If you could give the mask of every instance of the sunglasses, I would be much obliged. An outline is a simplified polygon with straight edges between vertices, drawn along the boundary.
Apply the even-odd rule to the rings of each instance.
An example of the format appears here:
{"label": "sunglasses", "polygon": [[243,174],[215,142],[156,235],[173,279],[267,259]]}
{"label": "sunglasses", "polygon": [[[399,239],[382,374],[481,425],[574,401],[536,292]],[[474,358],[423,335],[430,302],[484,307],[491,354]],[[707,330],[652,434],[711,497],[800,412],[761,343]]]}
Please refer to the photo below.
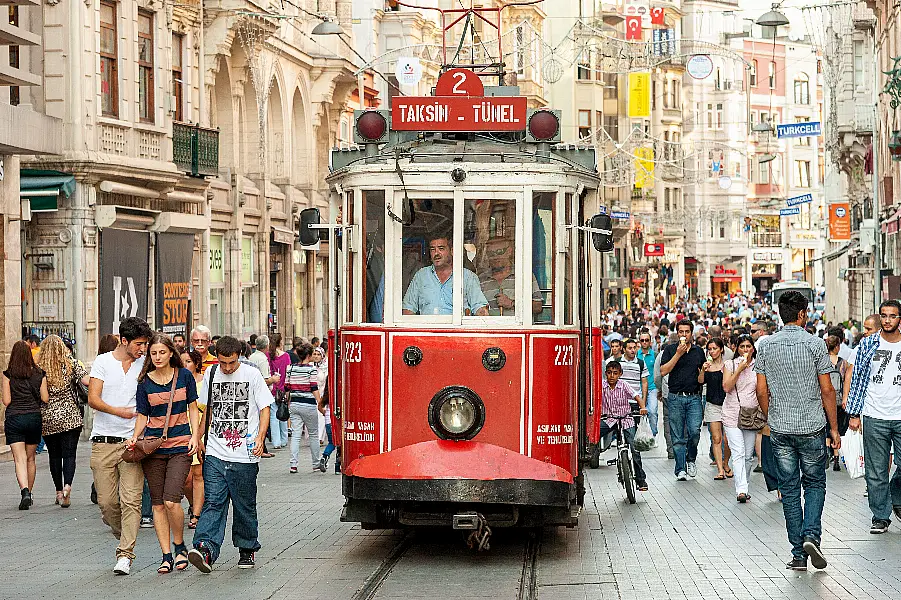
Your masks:
{"label": "sunglasses", "polygon": [[501,256],[507,253],[510,247],[506,247],[493,250],[486,250],[486,256],[490,257]]}

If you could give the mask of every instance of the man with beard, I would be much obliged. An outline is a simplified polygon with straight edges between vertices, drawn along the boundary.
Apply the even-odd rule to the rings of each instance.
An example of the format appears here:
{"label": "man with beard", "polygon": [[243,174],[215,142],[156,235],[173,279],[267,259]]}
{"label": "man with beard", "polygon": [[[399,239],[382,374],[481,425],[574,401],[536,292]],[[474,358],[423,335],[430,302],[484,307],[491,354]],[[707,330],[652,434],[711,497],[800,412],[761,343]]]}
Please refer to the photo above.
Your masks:
{"label": "man with beard", "polygon": [[901,322],[901,304],[896,300],[887,300],[880,305],[881,332],[865,338],[858,345],[848,400],[849,428],[856,431],[860,429],[862,415],[864,423],[863,433],[865,469],[869,506],[873,515],[870,534],[882,534],[889,528],[891,511],[901,519],[901,471],[897,467],[890,483],[887,465],[893,449],[896,466],[901,465],[901,361],[901,332],[898,327]]}

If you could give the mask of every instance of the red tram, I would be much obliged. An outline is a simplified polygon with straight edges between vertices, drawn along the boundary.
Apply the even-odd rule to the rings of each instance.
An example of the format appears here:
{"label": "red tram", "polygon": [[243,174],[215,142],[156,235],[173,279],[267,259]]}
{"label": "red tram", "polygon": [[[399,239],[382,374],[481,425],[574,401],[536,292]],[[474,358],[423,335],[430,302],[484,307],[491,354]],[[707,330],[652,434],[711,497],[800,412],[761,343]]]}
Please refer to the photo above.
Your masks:
{"label": "red tram", "polygon": [[[356,149],[333,151],[331,175],[331,224],[319,224],[319,212],[311,208],[301,214],[301,242],[309,245],[327,237],[331,254],[333,338],[331,400],[341,443],[345,505],[341,519],[372,528],[442,524],[461,529],[493,527],[575,526],[584,496],[582,465],[588,456],[589,434],[600,411],[599,380],[593,369],[592,321],[596,322],[600,289],[600,253],[613,247],[610,218],[598,213],[598,178],[593,148],[560,145],[560,112],[526,109],[525,98],[501,96],[512,88],[485,89],[473,71],[454,69],[443,73],[433,98],[394,97],[392,111],[357,111],[355,122]],[[432,107],[429,111],[403,108],[413,105]]]}

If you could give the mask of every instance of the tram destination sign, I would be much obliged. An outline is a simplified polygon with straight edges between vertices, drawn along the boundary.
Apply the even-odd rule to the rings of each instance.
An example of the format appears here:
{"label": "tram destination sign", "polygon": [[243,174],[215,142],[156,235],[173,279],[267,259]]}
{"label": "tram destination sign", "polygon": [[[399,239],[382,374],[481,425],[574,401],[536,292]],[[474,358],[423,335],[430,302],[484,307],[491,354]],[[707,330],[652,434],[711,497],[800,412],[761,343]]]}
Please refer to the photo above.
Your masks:
{"label": "tram destination sign", "polygon": [[776,130],[778,139],[809,137],[815,137],[821,135],[822,131],[820,122],[802,122],[798,123],[782,124],[777,125]]}
{"label": "tram destination sign", "polygon": [[473,132],[478,131],[525,131],[527,124],[527,98],[518,96],[485,96],[483,85],[478,75],[467,69],[452,69],[441,75],[437,83],[434,96],[419,97],[415,96],[397,96],[392,99],[391,128],[400,131]]}

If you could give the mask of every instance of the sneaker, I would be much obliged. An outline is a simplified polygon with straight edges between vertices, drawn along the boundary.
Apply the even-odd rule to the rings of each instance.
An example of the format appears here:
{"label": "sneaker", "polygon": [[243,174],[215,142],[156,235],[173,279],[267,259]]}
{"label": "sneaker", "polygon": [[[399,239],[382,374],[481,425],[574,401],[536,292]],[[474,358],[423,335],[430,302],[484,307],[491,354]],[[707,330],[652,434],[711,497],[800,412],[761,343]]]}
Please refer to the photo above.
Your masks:
{"label": "sneaker", "polygon": [[689,476],[693,478],[697,476],[697,470],[696,463],[691,462],[687,462],[687,472]]}
{"label": "sneaker", "polygon": [[636,489],[641,492],[645,492],[648,491],[649,487],[647,483],[648,482],[639,482],[637,483],[636,484]]}
{"label": "sneaker", "polygon": [[188,559],[190,563],[203,573],[210,573],[213,567],[208,548],[201,546],[200,547],[191,549],[188,553]]}
{"label": "sneaker", "polygon": [[818,542],[812,538],[806,537],[803,543],[803,548],[810,558],[814,567],[818,569],[824,569],[828,565],[825,557],[820,549]]}
{"label": "sneaker", "polygon": [[289,468],[289,472],[293,474],[299,473],[298,472],[298,470],[296,466],[293,466]]}
{"label": "sneaker", "polygon": [[794,558],[786,564],[786,568],[796,571],[807,571],[807,563],[806,559]]}
{"label": "sneaker", "polygon": [[130,569],[132,561],[127,556],[119,557],[113,570],[115,575],[127,575],[130,573]]}
{"label": "sneaker", "polygon": [[684,471],[680,471],[676,476],[676,480],[679,481],[687,481],[688,479],[688,474]]}
{"label": "sneaker", "polygon": [[94,505],[98,504],[98,500],[96,488],[94,484],[92,483],[91,487],[90,500]]}
{"label": "sneaker", "polygon": [[327,456],[322,456],[318,464],[317,468],[323,473],[327,472],[327,466],[329,457]]}
{"label": "sneaker", "polygon": [[889,528],[891,521],[889,520],[884,520],[874,519],[870,531],[871,534],[881,534],[886,532]]}
{"label": "sneaker", "polygon": [[898,519],[901,519],[901,505],[893,505],[893,511],[895,515]]}
{"label": "sneaker", "polygon": [[839,472],[841,471],[840,460],[838,456],[834,456],[833,461],[833,471],[835,472]]}
{"label": "sneaker", "polygon": [[670,460],[674,460],[675,458],[675,454],[672,452],[668,452],[667,455],[667,459]]}
{"label": "sneaker", "polygon": [[145,529],[154,527],[154,525],[152,517],[142,517],[140,523],[140,528],[144,528]]}
{"label": "sneaker", "polygon": [[255,559],[254,552],[244,550],[240,550],[240,555],[239,560],[237,564],[238,568],[245,569],[254,568],[255,564]]}
{"label": "sneaker", "polygon": [[762,473],[763,471],[763,469],[761,465],[757,465],[753,470],[754,473]]}

